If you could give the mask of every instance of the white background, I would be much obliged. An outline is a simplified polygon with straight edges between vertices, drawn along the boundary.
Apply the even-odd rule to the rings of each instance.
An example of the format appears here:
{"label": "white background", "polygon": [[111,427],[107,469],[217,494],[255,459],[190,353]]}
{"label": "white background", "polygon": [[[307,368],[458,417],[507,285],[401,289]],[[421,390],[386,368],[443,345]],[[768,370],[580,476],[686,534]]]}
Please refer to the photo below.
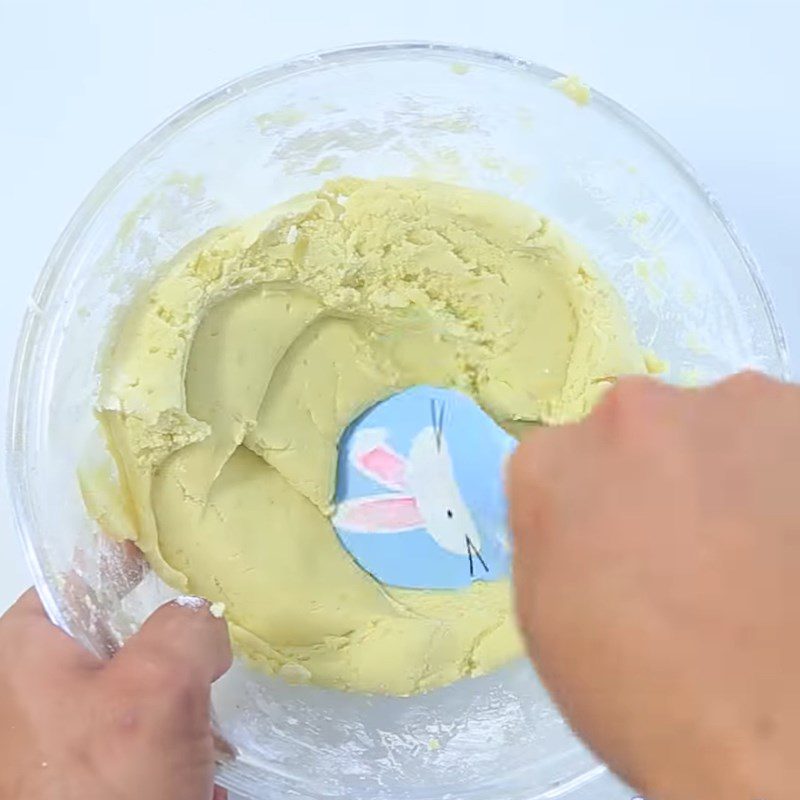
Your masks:
{"label": "white background", "polygon": [[[300,53],[357,42],[396,39],[432,39],[505,51],[580,75],[652,124],[693,163],[702,179],[712,187],[760,261],[791,346],[800,353],[800,324],[796,318],[800,293],[800,110],[800,4],[791,0],[359,0],[0,0],[0,418],[5,419],[5,390],[18,326],[35,278],[58,234],[89,189],[122,152],[169,114],[198,95],[247,71]],[[29,582],[10,521],[4,481],[0,494],[0,612]]]}

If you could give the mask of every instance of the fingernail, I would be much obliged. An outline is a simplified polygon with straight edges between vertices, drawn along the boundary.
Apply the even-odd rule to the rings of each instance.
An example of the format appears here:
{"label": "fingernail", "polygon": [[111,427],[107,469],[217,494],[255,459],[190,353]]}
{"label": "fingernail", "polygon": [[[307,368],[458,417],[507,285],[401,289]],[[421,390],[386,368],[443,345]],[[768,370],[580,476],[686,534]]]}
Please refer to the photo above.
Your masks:
{"label": "fingernail", "polygon": [[187,595],[177,597],[173,602],[176,605],[197,610],[209,607],[208,606],[208,601],[200,597]]}

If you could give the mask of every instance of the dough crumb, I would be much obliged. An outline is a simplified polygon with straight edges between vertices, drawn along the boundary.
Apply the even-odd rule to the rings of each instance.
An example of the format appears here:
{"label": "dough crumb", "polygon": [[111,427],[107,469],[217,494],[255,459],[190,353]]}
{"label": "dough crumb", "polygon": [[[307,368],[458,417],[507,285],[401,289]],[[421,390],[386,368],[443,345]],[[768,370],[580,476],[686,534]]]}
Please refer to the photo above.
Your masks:
{"label": "dough crumb", "polygon": [[225,604],[221,602],[216,602],[211,605],[209,610],[212,615],[216,618],[221,619],[224,615],[226,608]]}
{"label": "dough crumb", "polygon": [[262,133],[268,133],[273,127],[284,128],[292,127],[305,120],[307,115],[302,110],[289,106],[271,112],[267,112],[257,115],[254,119]]}
{"label": "dough crumb", "polygon": [[658,356],[652,351],[644,351],[643,355],[647,372],[650,374],[663,374],[669,371],[669,363]]}
{"label": "dough crumb", "polygon": [[470,70],[470,66],[467,64],[459,62],[454,62],[450,68],[453,73],[457,75],[463,75],[467,74]]}
{"label": "dough crumb", "polygon": [[321,159],[309,170],[313,174],[321,174],[325,172],[329,172],[334,171],[340,167],[342,163],[342,161],[340,157],[333,155]]}
{"label": "dough crumb", "polygon": [[431,738],[428,743],[428,749],[432,752],[438,751],[441,747],[441,744],[439,740],[435,738]]}
{"label": "dough crumb", "polygon": [[555,79],[551,82],[552,86],[578,105],[583,106],[587,105],[591,99],[591,90],[578,76],[574,75],[563,76]]}
{"label": "dough crumb", "polygon": [[282,666],[279,671],[279,676],[291,684],[302,684],[307,683],[311,680],[312,674],[307,668],[300,664],[294,663],[287,663]]}

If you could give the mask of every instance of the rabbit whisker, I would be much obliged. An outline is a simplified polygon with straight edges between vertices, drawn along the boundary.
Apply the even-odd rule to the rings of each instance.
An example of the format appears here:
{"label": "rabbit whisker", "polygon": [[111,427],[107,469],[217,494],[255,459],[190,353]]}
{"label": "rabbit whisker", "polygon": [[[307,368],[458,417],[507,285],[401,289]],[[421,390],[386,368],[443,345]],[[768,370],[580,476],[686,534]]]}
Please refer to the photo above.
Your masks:
{"label": "rabbit whisker", "polygon": [[445,406],[444,401],[441,406],[437,411],[437,403],[436,399],[431,399],[430,409],[431,411],[431,421],[435,436],[437,451],[441,451],[443,435],[445,410]]}
{"label": "rabbit whisker", "polygon": [[474,577],[474,572],[473,551],[486,573],[488,573],[489,569],[485,561],[478,550],[472,542],[469,536],[466,536],[467,552],[469,560],[471,578]]}
{"label": "rabbit whisker", "polygon": [[437,402],[435,399],[431,399],[430,403],[431,423],[434,432],[437,452],[441,450],[441,440],[439,430],[437,424]]}

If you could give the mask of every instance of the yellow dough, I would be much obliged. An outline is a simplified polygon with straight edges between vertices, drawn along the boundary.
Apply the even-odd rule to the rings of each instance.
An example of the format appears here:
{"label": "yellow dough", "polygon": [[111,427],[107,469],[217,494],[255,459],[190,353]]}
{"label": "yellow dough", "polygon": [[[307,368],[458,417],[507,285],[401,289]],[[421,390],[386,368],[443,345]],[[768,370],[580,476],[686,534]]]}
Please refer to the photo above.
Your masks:
{"label": "yellow dough", "polygon": [[346,690],[407,695],[487,672],[521,653],[507,582],[478,583],[459,591],[398,590],[381,586],[343,550],[330,521],[339,435],[353,418],[379,400],[407,386],[424,383],[461,389],[475,398],[491,416],[516,433],[533,422],[557,423],[582,417],[617,374],[645,372],[645,362],[618,297],[585,256],[557,227],[531,210],[494,195],[421,180],[337,180],[236,227],[213,230],[181,252],[131,304],[113,332],[102,376],[98,414],[117,464],[136,541],[160,576],[176,588],[222,603],[239,653],[270,673]]}

